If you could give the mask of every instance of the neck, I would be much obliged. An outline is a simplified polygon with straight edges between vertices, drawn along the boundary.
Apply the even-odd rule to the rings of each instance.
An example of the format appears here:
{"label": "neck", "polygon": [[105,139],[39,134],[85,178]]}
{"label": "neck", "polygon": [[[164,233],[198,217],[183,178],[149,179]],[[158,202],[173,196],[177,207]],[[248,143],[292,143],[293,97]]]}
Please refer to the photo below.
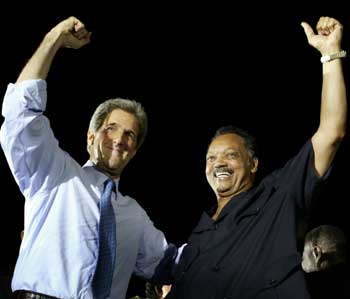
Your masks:
{"label": "neck", "polygon": [[226,205],[232,199],[239,194],[248,190],[252,187],[253,183],[254,182],[251,182],[248,184],[243,188],[237,192],[236,193],[232,193],[228,195],[216,194],[217,196],[217,203],[218,201],[217,209],[215,213],[212,217],[213,220],[217,220],[217,219],[220,214],[222,210]]}
{"label": "neck", "polygon": [[212,217],[212,218],[214,221],[217,220],[217,219],[220,214],[222,210],[226,205],[232,198],[231,196],[229,197],[218,197],[217,199],[218,203],[216,212],[215,213]]}
{"label": "neck", "polygon": [[118,179],[120,178],[120,174],[118,175],[109,171],[109,170],[99,166],[100,165],[98,165],[94,163],[94,168],[100,172],[113,179]]}

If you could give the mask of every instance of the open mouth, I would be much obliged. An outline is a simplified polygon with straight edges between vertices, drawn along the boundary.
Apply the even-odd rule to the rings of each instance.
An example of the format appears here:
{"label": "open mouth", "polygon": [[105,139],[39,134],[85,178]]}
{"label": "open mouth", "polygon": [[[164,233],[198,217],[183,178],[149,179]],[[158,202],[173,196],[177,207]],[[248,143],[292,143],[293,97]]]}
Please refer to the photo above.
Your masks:
{"label": "open mouth", "polygon": [[225,178],[229,177],[233,174],[233,170],[229,168],[219,168],[215,170],[214,171],[214,177],[219,178]]}

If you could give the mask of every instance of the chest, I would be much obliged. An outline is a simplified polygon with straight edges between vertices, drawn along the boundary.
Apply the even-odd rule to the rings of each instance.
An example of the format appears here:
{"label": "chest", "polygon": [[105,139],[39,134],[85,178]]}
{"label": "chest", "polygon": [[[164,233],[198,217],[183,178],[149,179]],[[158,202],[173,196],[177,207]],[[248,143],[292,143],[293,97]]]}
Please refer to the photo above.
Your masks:
{"label": "chest", "polygon": [[[281,277],[300,262],[298,253],[296,251],[296,239],[295,235],[296,223],[296,209],[292,202],[286,199],[282,200],[283,196],[278,190],[270,190],[267,192],[260,194],[257,200],[253,200],[248,204],[235,207],[214,223],[208,215],[203,216],[193,233],[183,253],[178,273],[179,280],[194,285],[199,289],[210,285],[219,290],[228,290],[235,286],[241,290],[247,290],[260,285],[269,285],[269,280],[278,281],[271,277]],[[272,273],[268,274],[267,268],[271,269]]]}

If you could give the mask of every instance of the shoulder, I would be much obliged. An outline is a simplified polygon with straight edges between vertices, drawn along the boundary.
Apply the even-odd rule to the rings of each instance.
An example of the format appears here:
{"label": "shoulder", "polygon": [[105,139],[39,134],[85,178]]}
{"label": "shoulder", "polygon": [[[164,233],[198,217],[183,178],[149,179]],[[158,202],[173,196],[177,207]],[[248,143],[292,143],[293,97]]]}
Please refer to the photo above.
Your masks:
{"label": "shoulder", "polygon": [[135,216],[135,214],[141,217],[148,217],[146,212],[143,208],[138,202],[137,200],[132,197],[128,195],[125,195],[118,190],[117,194],[118,198],[117,197],[118,205],[119,206],[125,209],[129,210],[129,212],[132,212]]}

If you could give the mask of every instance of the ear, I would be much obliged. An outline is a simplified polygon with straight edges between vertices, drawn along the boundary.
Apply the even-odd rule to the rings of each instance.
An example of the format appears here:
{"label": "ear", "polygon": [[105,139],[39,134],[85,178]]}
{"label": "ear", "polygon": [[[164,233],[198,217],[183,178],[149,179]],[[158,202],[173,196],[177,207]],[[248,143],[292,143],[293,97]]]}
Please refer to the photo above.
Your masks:
{"label": "ear", "polygon": [[313,252],[312,252],[316,262],[316,264],[318,263],[322,256],[322,251],[321,247],[317,245],[313,245]]}
{"label": "ear", "polygon": [[87,141],[88,147],[89,147],[94,144],[95,134],[96,133],[93,133],[90,129],[87,134]]}
{"label": "ear", "polygon": [[252,164],[251,173],[256,173],[258,169],[258,166],[259,162],[258,158],[253,158]]}

